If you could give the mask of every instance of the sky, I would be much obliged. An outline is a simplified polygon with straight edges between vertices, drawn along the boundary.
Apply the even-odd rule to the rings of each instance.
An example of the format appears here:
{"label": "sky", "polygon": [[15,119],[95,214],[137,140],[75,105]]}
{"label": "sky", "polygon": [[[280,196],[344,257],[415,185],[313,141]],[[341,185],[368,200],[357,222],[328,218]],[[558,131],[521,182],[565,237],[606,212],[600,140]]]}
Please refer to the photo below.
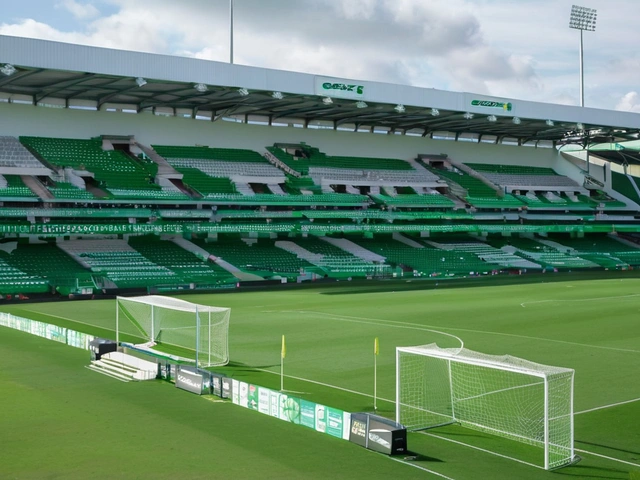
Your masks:
{"label": "sky", "polygon": [[[573,105],[579,105],[579,31],[568,28],[572,0],[234,0],[234,62],[240,64],[347,78],[395,83],[447,90],[472,92],[500,97]],[[229,62],[229,0],[1,0],[0,34],[44,39],[121,49],[194,57]],[[587,0],[579,5],[598,9],[596,32],[584,32],[585,106],[640,112],[640,30],[637,26],[640,4],[638,0]]]}

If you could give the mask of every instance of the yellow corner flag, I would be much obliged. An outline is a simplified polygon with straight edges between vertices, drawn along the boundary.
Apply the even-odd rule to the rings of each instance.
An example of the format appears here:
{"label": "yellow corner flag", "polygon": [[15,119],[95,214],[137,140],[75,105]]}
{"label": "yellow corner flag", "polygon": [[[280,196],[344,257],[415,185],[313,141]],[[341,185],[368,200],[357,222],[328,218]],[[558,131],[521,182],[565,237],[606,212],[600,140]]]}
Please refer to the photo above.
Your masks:
{"label": "yellow corner flag", "polygon": [[284,359],[286,355],[286,348],[285,339],[285,335],[282,335],[282,341],[281,354],[281,358]]}
{"label": "yellow corner flag", "polygon": [[378,337],[375,337],[374,344],[374,353],[376,356],[379,355],[379,341]]}

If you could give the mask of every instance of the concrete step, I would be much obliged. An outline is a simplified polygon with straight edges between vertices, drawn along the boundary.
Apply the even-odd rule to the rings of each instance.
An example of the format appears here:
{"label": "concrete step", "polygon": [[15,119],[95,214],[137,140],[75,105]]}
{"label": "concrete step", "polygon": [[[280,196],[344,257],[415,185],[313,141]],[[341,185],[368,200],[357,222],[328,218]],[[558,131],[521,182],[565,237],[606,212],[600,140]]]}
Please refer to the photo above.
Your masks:
{"label": "concrete step", "polygon": [[85,367],[96,372],[110,377],[126,383],[132,381],[132,377],[128,377],[115,373],[109,371],[93,364],[89,365]]}
{"label": "concrete step", "polygon": [[121,377],[122,378],[126,378],[133,381],[135,372],[125,369],[120,365],[116,365],[109,363],[105,362],[102,360],[98,360],[96,361],[92,361],[91,365],[97,368],[108,372]]}

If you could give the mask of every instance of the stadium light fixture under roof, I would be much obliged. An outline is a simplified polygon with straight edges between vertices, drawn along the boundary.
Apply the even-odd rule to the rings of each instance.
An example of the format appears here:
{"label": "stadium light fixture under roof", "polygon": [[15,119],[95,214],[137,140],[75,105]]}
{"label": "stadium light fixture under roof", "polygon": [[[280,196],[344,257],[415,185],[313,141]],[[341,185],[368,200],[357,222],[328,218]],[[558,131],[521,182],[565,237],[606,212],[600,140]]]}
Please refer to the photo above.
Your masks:
{"label": "stadium light fixture under roof", "polygon": [[551,127],[555,125],[554,121],[550,119],[549,119],[545,121],[546,125]]}
{"label": "stadium light fixture under roof", "polygon": [[284,98],[284,95],[279,91],[273,91],[271,97],[272,95],[272,98],[280,100]]}
{"label": "stadium light fixture under roof", "polygon": [[197,83],[199,84],[194,85],[194,89],[199,92],[202,93],[204,93],[208,91],[208,88],[206,84],[202,83]]}
{"label": "stadium light fixture under roof", "polygon": [[465,120],[469,120],[473,119],[474,115],[473,113],[469,112],[465,112],[463,116],[463,117]]}
{"label": "stadium light fixture under roof", "polygon": [[435,108],[431,108],[430,112],[431,116],[436,117],[440,115],[440,114],[439,110]]}
{"label": "stadium light fixture under roof", "polygon": [[140,87],[142,87],[148,83],[145,79],[141,77],[137,77],[135,80],[136,84]]}
{"label": "stadium light fixture under roof", "polygon": [[240,94],[242,96],[248,96],[249,94],[249,90],[243,87],[237,90],[238,94]]}
{"label": "stadium light fixture under roof", "polygon": [[497,121],[497,117],[494,115],[489,115],[487,118],[488,121],[491,122],[495,122]]}
{"label": "stadium light fixture under roof", "polygon": [[596,9],[573,5],[571,10],[569,28],[580,30],[580,48],[579,52],[580,66],[580,106],[584,107],[584,63],[583,40],[583,31],[595,31],[596,27],[597,13]]}
{"label": "stadium light fixture under roof", "polygon": [[394,110],[399,113],[404,113],[406,110],[405,106],[403,104],[399,104],[394,107]]}
{"label": "stadium light fixture under roof", "polygon": [[324,97],[322,100],[325,105],[329,105],[333,104],[333,101],[331,97]]}
{"label": "stadium light fixture under roof", "polygon": [[512,123],[516,125],[520,125],[521,123],[521,119],[519,117],[515,116],[512,119]]}
{"label": "stadium light fixture under roof", "polygon": [[16,72],[16,68],[13,65],[9,64],[5,64],[4,66],[0,68],[0,72],[7,76],[11,76],[12,75]]}
{"label": "stadium light fixture under roof", "polygon": [[356,102],[356,107],[360,109],[369,107],[368,106],[367,103],[363,101],[360,101]]}

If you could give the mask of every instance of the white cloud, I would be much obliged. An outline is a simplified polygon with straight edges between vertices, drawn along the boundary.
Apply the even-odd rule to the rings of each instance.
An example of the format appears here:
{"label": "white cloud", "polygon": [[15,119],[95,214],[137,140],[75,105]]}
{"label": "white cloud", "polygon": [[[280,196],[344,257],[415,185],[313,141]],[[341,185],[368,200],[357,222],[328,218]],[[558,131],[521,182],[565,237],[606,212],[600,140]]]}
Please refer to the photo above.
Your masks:
{"label": "white cloud", "polygon": [[622,97],[615,107],[616,110],[633,112],[640,113],[640,94],[635,91],[630,91]]}
{"label": "white cloud", "polygon": [[[543,0],[514,2],[509,0],[285,0],[242,0],[235,3],[235,61],[240,64],[345,77],[482,93],[499,97],[576,104],[578,95],[578,57],[576,32],[566,26],[572,0]],[[90,0],[59,0],[58,5],[78,19],[73,30],[54,27],[57,19],[26,19],[0,25],[0,34],[23,36],[124,49],[191,56],[225,62],[229,59],[228,0],[102,0],[112,14],[102,15]],[[626,92],[637,92],[637,80],[640,76],[640,56],[634,49],[640,38],[631,16],[615,18],[608,10],[624,11],[635,5],[636,0],[609,0],[599,13],[597,31],[585,36],[585,63],[586,101],[589,106],[614,109]],[[539,22],[541,11],[552,11],[558,13]],[[9,8],[4,8],[4,18],[14,18]]]}
{"label": "white cloud", "polygon": [[56,5],[57,8],[63,8],[70,12],[74,17],[80,20],[84,20],[94,18],[100,15],[100,11],[92,4],[83,4],[79,3],[74,0],[64,0]]}

